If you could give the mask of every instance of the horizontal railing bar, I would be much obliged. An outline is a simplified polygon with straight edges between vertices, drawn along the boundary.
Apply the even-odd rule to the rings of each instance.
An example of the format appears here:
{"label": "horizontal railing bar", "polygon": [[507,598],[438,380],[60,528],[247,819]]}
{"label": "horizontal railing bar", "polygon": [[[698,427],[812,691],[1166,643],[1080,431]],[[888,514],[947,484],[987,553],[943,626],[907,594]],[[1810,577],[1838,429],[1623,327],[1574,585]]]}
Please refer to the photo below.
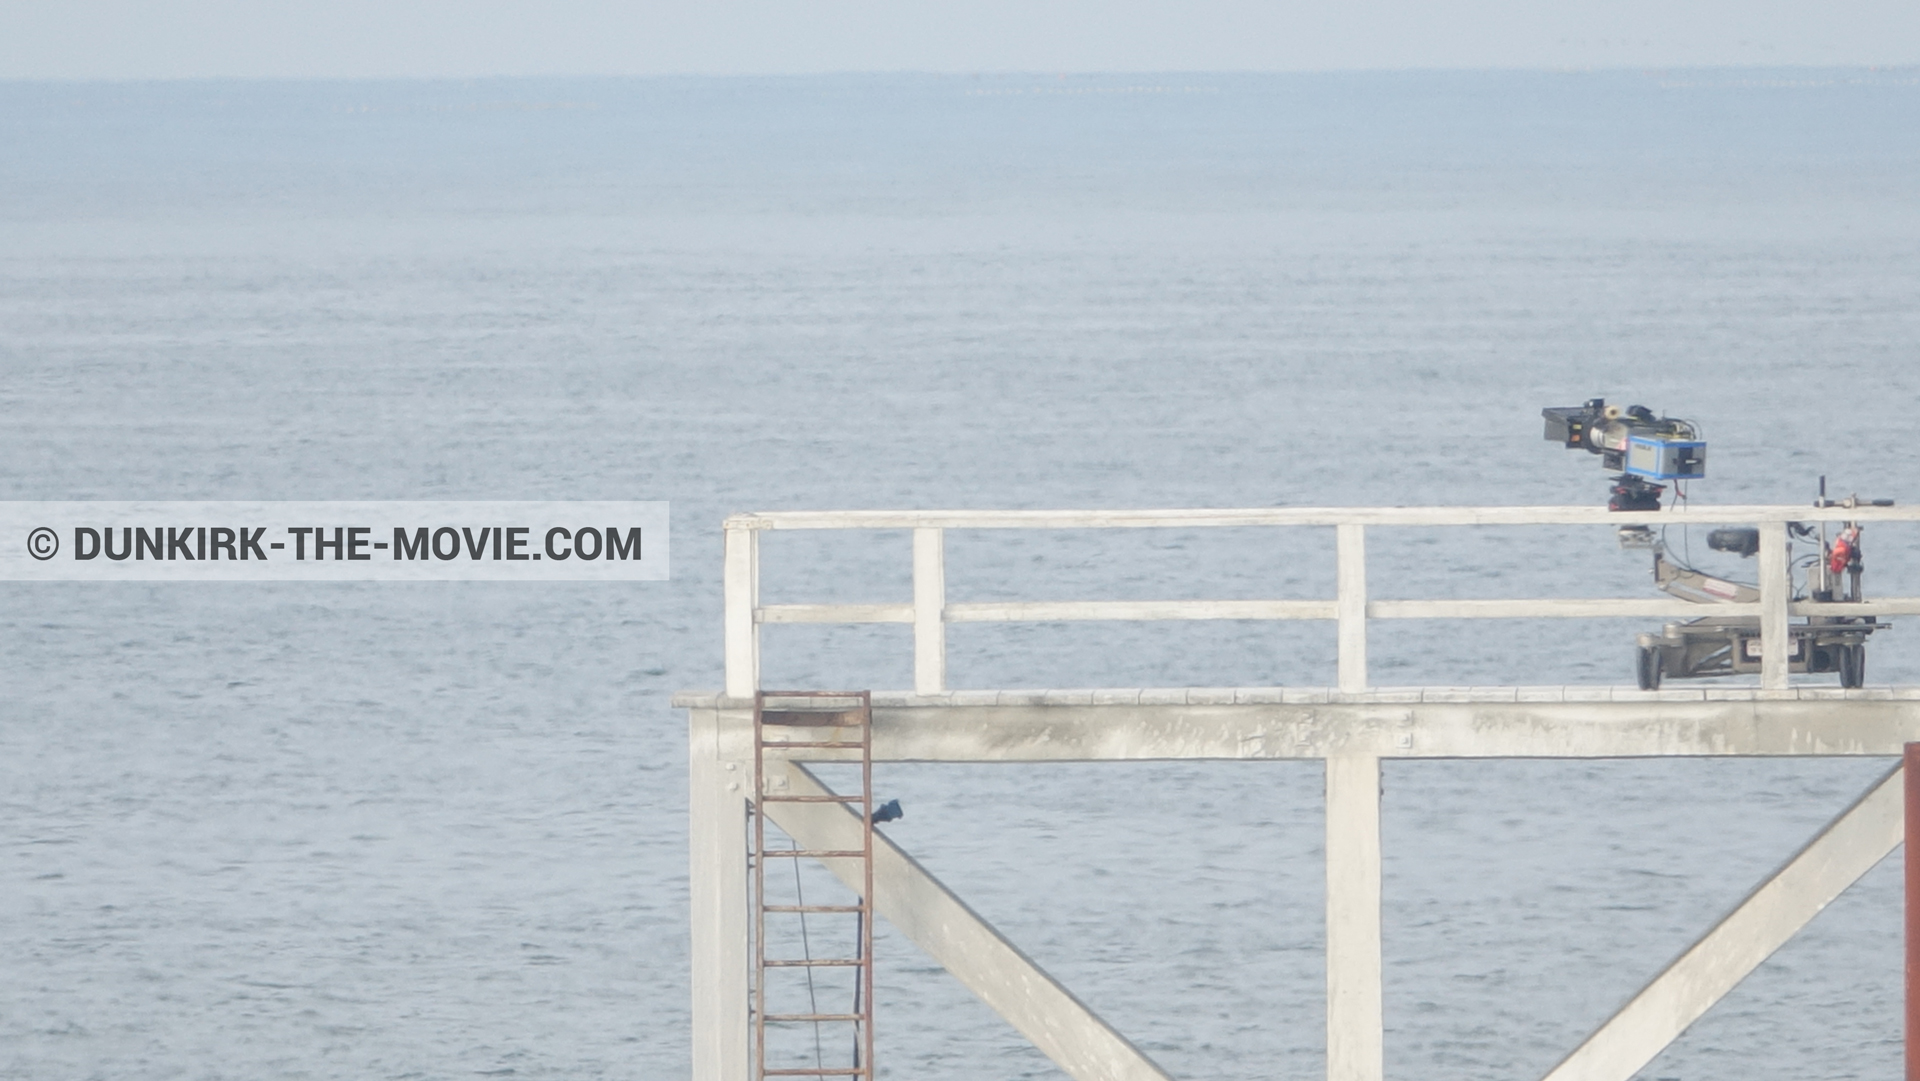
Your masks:
{"label": "horizontal railing bar", "polygon": [[1789,605],[1789,614],[1799,616],[1875,616],[1920,615],[1920,598],[1888,598],[1855,602],[1794,602]]}
{"label": "horizontal railing bar", "polygon": [[867,623],[913,623],[913,608],[911,604],[785,604],[761,606],[754,611],[755,622],[765,624],[834,623],[842,624]]}
{"label": "horizontal railing bar", "polygon": [[[950,604],[942,612],[947,623],[1015,622],[1234,620],[1331,620],[1337,617],[1337,602],[1330,600],[1180,600],[1148,601],[993,602]],[[1378,600],[1367,603],[1366,616],[1378,619],[1583,618],[1619,617],[1671,618],[1759,616],[1759,604],[1700,604],[1672,598],[1511,598],[1489,599]],[[767,623],[820,623],[911,622],[911,606],[787,605],[757,609]],[[1789,612],[1796,616],[1875,616],[1920,615],[1920,598],[1888,598],[1861,602],[1793,602]],[[870,619],[869,611],[897,609],[902,618]]]}
{"label": "horizontal railing bar", "polygon": [[1760,604],[1700,604],[1672,598],[1539,598],[1519,599],[1384,600],[1367,603],[1366,616],[1378,619],[1592,618],[1605,617],[1758,617]]}
{"label": "horizontal railing bar", "polygon": [[801,858],[805,857],[825,859],[830,858],[864,858],[867,854],[860,850],[812,850],[790,849],[769,849],[760,854],[766,857]]}
{"label": "horizontal railing bar", "polygon": [[1043,622],[1097,620],[1296,620],[1336,618],[1336,603],[1329,600],[1259,600],[1235,601],[1177,600],[1161,601],[1000,602],[948,604],[943,612],[947,623],[981,622]]}
{"label": "horizontal railing bar", "polygon": [[738,515],[726,519],[726,528],[751,530],[890,529],[931,528],[1030,529],[1121,528],[1374,525],[1515,525],[1580,524],[1643,525],[1843,521],[1879,522],[1920,521],[1920,505],[1888,507],[1816,508],[1809,505],[1739,505],[1713,506],[1690,504],[1683,511],[1617,512],[1594,506],[1418,507],[1361,507],[1128,510],[783,511]]}

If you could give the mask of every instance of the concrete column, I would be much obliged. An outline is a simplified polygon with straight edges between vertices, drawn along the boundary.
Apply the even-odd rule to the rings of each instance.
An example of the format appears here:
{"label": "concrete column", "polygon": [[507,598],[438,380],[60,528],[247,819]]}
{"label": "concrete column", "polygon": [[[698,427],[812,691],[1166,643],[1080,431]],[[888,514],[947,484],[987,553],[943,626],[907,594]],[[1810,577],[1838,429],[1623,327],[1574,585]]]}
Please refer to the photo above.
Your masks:
{"label": "concrete column", "polygon": [[1328,983],[1327,1032],[1328,1081],[1382,1081],[1384,1070],[1382,985],[1380,785],[1379,759],[1368,754],[1330,756],[1326,762],[1326,959]]}
{"label": "concrete column", "polygon": [[747,894],[746,810],[752,767],[721,760],[720,711],[691,710],[689,793],[693,1081],[746,1081],[748,1075],[749,1027],[749,910]]}

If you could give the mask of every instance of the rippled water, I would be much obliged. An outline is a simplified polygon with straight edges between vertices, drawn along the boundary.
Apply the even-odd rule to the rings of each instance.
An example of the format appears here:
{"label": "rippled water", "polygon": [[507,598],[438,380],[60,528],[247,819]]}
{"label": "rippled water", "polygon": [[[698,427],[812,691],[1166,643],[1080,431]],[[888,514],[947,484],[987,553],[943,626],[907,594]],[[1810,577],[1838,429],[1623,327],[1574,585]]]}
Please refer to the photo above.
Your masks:
{"label": "rippled water", "polygon": [[[670,498],[676,580],[630,586],[11,585],[0,589],[7,676],[0,729],[0,1077],[677,1077],[688,1071],[684,722],[667,695],[719,684],[718,519],[746,508],[1596,502],[1604,474],[1539,439],[1538,407],[1603,395],[1699,418],[1713,447],[1702,502],[1797,502],[1824,472],[1843,490],[1914,500],[1920,93],[1908,72],[1610,74],[0,85],[0,432],[5,498]],[[1385,795],[1389,1074],[1425,1078],[1535,1077],[1888,763],[1884,761],[1390,763]],[[1179,1077],[1314,1076],[1322,1060],[1319,772],[1308,764],[1146,763],[1118,766],[883,768],[880,786],[908,809],[890,833]],[[1648,1069],[1653,1077],[1885,1076],[1899,1058],[1898,876],[1880,867]],[[955,536],[951,597],[1324,596],[1332,580],[1327,538],[1314,530]],[[953,678],[961,686],[1327,684],[1331,629],[1220,625],[955,628]],[[1645,565],[1581,529],[1372,537],[1380,595],[1637,595]],[[1382,684],[1625,682],[1632,621],[1583,625],[1377,625],[1373,677]],[[881,1062],[893,1077],[1045,1077],[1052,1067],[902,941],[881,936]],[[776,538],[766,552],[769,600],[905,596],[905,537]],[[769,683],[898,687],[909,681],[903,633],[770,628]],[[1888,526],[1867,537],[1877,590],[1915,593],[1913,534]],[[1920,655],[1904,626],[1874,645],[1873,680],[1920,679]]]}

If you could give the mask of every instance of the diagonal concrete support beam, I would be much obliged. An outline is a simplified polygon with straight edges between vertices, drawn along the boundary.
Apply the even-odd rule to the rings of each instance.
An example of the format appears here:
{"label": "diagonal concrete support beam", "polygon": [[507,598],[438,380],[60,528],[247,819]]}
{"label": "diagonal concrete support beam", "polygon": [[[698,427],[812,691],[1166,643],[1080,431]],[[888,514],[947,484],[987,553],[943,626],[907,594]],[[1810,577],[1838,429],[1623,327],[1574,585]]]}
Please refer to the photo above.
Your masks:
{"label": "diagonal concrete support beam", "polygon": [[1901,844],[1904,838],[1904,798],[1902,770],[1896,767],[1660,974],[1545,1077],[1547,1081],[1628,1081],[1824,908]]}
{"label": "diagonal concrete support beam", "polygon": [[[1076,1081],[1170,1081],[1168,1074],[1040,968],[889,839],[875,833],[873,873],[876,911],[1004,1018]],[[859,812],[836,804],[764,803],[768,818],[809,849],[857,849],[861,845]],[[830,790],[800,764],[789,763],[789,789],[795,795],[827,795]],[[822,861],[856,893],[862,888],[854,861]]]}

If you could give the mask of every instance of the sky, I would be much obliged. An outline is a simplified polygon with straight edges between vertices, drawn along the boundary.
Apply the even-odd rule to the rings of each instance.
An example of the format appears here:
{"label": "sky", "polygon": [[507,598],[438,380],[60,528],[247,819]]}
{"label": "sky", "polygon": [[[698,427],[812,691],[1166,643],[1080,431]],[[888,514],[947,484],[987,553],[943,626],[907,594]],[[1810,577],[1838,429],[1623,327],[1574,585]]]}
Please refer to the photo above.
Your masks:
{"label": "sky", "polygon": [[0,0],[0,79],[294,78],[461,78],[499,76],[767,75],[860,72],[1316,71],[1325,70],[1747,66],[1900,66],[1920,62],[1920,4],[1910,0],[1588,0],[1357,0],[1259,3],[1245,0],[710,0],[623,4],[577,0],[285,0]]}

